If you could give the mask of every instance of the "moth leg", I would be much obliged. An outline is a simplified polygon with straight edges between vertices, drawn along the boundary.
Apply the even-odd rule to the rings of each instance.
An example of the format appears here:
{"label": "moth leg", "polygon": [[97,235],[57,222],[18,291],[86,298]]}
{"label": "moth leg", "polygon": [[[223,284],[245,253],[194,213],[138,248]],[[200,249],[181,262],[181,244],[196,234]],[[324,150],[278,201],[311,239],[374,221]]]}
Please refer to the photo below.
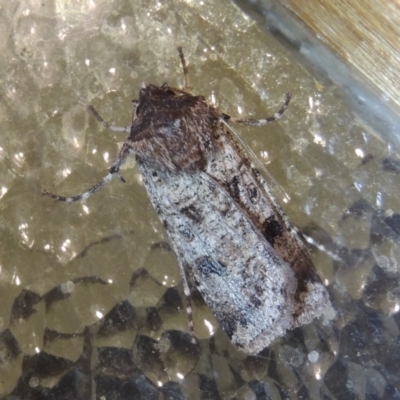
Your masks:
{"label": "moth leg", "polygon": [[74,196],[70,197],[66,197],[51,193],[44,189],[42,190],[42,194],[51,198],[57,201],[62,201],[70,203],[76,202],[81,200],[85,200],[89,198],[106,184],[111,181],[114,176],[118,176],[123,182],[125,182],[124,178],[119,174],[119,169],[125,162],[132,150],[131,145],[127,142],[125,142],[117,156],[114,162],[110,168],[108,173],[106,176],[84,193]]}
{"label": "moth leg", "polygon": [[196,340],[194,328],[193,315],[191,303],[191,293],[189,285],[186,276],[186,272],[185,272],[187,268],[186,269],[184,265],[182,265],[178,258],[178,263],[182,280],[183,286],[186,305],[186,311],[188,319],[189,331],[189,335],[190,333],[192,343],[196,343],[197,341]]}
{"label": "moth leg", "polygon": [[291,93],[287,93],[286,96],[285,101],[281,108],[274,115],[267,117],[263,119],[232,119],[232,121],[238,123],[248,125],[258,126],[262,126],[268,123],[279,119],[288,107],[291,97]]}
{"label": "moth leg", "polygon": [[132,126],[119,126],[113,125],[103,119],[94,108],[92,105],[88,105],[86,108],[88,112],[92,114],[94,117],[102,126],[115,132],[121,132],[130,133],[131,127]]}
{"label": "moth leg", "polygon": [[186,294],[186,290],[185,292],[186,308],[187,315],[188,317],[189,333],[191,337],[191,341],[192,343],[196,343],[197,341],[195,335],[194,326],[192,309],[190,297],[190,292],[189,290],[189,295]]}
{"label": "moth leg", "polygon": [[188,93],[189,93],[192,91],[192,87],[190,85],[190,80],[189,73],[184,56],[183,52],[182,47],[178,47],[179,56],[181,61],[182,66],[184,75],[185,83],[184,91]]}

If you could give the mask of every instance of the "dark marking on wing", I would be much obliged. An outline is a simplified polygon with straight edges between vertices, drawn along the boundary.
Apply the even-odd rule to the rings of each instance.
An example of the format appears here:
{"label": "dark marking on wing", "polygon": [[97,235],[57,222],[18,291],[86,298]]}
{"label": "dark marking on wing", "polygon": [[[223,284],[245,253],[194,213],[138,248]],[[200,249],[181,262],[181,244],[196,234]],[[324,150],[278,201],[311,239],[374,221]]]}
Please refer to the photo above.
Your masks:
{"label": "dark marking on wing", "polygon": [[254,187],[250,189],[249,194],[250,199],[254,204],[258,198],[258,193],[257,188]]}
{"label": "dark marking on wing", "polygon": [[[240,325],[247,328],[248,322],[248,321],[246,317],[243,312],[239,315],[235,315],[228,313],[224,313],[223,319],[222,317],[221,319],[221,314],[219,314],[220,318],[219,317],[219,321],[223,329],[226,333],[231,340],[233,336],[237,331],[237,326]],[[229,305],[227,305],[227,308],[229,308]]]}
{"label": "dark marking on wing", "polygon": [[271,245],[274,246],[275,240],[276,238],[281,236],[283,232],[282,227],[282,223],[278,222],[273,215],[271,217],[267,219],[263,222],[262,231],[262,232],[264,236]]}
{"label": "dark marking on wing", "polygon": [[255,308],[258,308],[262,306],[262,302],[260,300],[256,295],[251,295],[249,299],[252,304]]}
{"label": "dark marking on wing", "polygon": [[202,257],[197,264],[197,267],[203,276],[208,276],[212,273],[221,276],[226,272],[226,266],[219,262],[215,262],[212,258],[208,257]]}
{"label": "dark marking on wing", "polygon": [[187,207],[184,207],[180,209],[180,212],[194,222],[200,224],[203,220],[203,218],[196,208],[195,208],[193,204]]}
{"label": "dark marking on wing", "polygon": [[229,183],[229,191],[233,198],[237,201],[240,199],[240,189],[239,184],[240,186],[240,180],[238,176],[236,174]]}

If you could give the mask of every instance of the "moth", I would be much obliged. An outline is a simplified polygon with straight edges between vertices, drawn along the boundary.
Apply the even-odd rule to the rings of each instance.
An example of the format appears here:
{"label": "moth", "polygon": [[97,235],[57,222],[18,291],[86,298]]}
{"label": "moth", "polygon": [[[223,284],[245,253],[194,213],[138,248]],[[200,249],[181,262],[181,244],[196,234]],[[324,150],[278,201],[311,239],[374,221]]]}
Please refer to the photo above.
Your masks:
{"label": "moth", "polygon": [[[99,182],[83,194],[72,197],[59,196],[43,190],[43,194],[59,201],[74,202],[87,199],[114,177],[119,176],[119,170],[131,153],[135,156],[150,200],[165,228],[170,244],[176,255],[182,278],[191,334],[194,335],[190,300],[191,288],[197,289],[234,345],[247,354],[256,354],[287,331],[307,323],[320,316],[329,304],[329,296],[318,276],[300,235],[284,214],[263,178],[233,136],[228,126],[230,117],[206,102],[203,96],[191,94],[188,70],[182,50],[178,48],[185,79],[185,89],[174,88],[165,83],[160,86],[149,84],[140,88],[138,100],[134,100],[132,123],[129,127],[120,127],[109,124],[89,105],[88,109],[98,121],[111,130],[130,133],[106,176]],[[244,119],[233,122],[261,126],[280,118],[291,100],[287,93],[285,104],[273,116],[258,120]]]}

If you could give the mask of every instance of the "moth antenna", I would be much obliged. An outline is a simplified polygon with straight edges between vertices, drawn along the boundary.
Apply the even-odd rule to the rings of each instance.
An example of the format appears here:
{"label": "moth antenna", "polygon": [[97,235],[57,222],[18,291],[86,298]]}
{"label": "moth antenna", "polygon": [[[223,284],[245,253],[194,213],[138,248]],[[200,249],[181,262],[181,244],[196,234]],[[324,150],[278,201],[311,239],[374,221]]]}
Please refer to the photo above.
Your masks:
{"label": "moth antenna", "polygon": [[183,47],[178,47],[177,49],[178,51],[182,66],[184,75],[185,84],[184,91],[190,93],[192,90],[192,88],[190,84],[190,78],[188,69],[186,63],[182,48]]}
{"label": "moth antenna", "polygon": [[238,123],[246,125],[259,126],[263,126],[270,122],[277,121],[275,120],[281,119],[280,118],[285,111],[287,109],[291,99],[291,93],[287,93],[286,96],[284,104],[281,107],[274,115],[261,119],[232,119],[232,121]]}
{"label": "moth antenna", "polygon": [[132,147],[127,140],[122,147],[118,155],[106,176],[84,193],[74,196],[68,197],[55,194],[51,193],[44,189],[42,190],[42,194],[51,198],[57,201],[63,201],[68,203],[72,203],[77,202],[82,200],[86,200],[99,190],[106,184],[111,181],[114,176],[118,176],[122,182],[125,182],[124,178],[119,174],[119,169],[125,162],[132,150]]}
{"label": "moth antenna", "polygon": [[91,104],[86,107],[87,112],[88,112],[93,115],[96,120],[103,126],[108,129],[115,132],[121,132],[130,133],[131,126],[117,126],[110,123],[103,119]]}

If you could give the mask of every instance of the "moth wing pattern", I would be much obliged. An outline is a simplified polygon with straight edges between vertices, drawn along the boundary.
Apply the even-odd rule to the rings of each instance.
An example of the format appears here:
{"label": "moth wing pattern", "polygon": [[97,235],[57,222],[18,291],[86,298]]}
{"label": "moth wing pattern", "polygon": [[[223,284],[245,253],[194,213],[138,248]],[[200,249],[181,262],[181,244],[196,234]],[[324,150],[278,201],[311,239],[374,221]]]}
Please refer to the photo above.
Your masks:
{"label": "moth wing pattern", "polygon": [[[204,170],[186,171],[172,173],[153,169],[139,162],[140,170],[151,201],[165,227],[172,247],[177,255],[181,270],[189,281],[197,288],[230,339],[236,346],[248,354],[256,354],[288,330],[309,322],[322,313],[329,301],[325,289],[310,264],[302,283],[298,283],[298,273],[289,267],[291,260],[285,260],[271,244],[280,240],[292,240],[291,247],[296,250],[296,255],[290,252],[291,257],[303,257],[303,263],[311,263],[302,242],[293,239],[292,227],[276,204],[263,179],[221,123],[217,130],[221,135],[216,134],[219,149],[210,157]],[[281,229],[270,230],[273,218]]]}
{"label": "moth wing pattern", "polygon": [[[171,246],[176,253],[182,276],[187,302],[190,294],[188,281],[197,288],[233,343],[247,354],[256,354],[288,330],[302,325],[321,315],[330,302],[327,291],[318,276],[299,234],[282,211],[264,180],[226,127],[229,117],[206,103],[204,96],[191,96],[189,78],[182,51],[178,48],[185,76],[185,90],[176,89],[167,85],[144,85],[139,92],[139,99],[134,101],[132,124],[131,128],[114,126],[103,120],[90,105],[88,109],[100,123],[114,131],[131,132],[105,177],[85,192],[77,196],[65,197],[42,190],[43,194],[56,200],[70,203],[87,199],[99,190],[114,177],[122,178],[118,172],[131,153],[135,155],[150,199],[166,230]],[[274,116],[259,120],[238,120],[237,122],[260,126],[279,118],[287,107],[290,97],[288,93],[285,103]],[[189,325],[192,335],[191,309],[188,304]]]}
{"label": "moth wing pattern", "polygon": [[188,280],[195,285],[233,343],[247,353],[255,354],[271,342],[275,337],[283,335],[291,326],[291,316],[295,309],[293,302],[296,286],[294,273],[289,267],[272,249],[267,240],[260,240],[259,234],[250,221],[217,183],[211,181],[201,171],[190,174],[165,174],[145,168],[140,168],[150,198],[167,232],[171,245],[178,256],[178,261],[189,276]]}
{"label": "moth wing pattern", "polygon": [[310,322],[322,314],[330,302],[328,293],[317,274],[307,249],[298,231],[291,223],[279,205],[269,187],[257,169],[253,166],[241,147],[233,138],[231,133],[227,130],[223,131],[222,126],[216,138],[220,151],[216,152],[207,167],[207,173],[227,191],[229,195],[238,206],[242,212],[248,216],[255,228],[292,269],[296,279],[295,308],[291,329]]}

